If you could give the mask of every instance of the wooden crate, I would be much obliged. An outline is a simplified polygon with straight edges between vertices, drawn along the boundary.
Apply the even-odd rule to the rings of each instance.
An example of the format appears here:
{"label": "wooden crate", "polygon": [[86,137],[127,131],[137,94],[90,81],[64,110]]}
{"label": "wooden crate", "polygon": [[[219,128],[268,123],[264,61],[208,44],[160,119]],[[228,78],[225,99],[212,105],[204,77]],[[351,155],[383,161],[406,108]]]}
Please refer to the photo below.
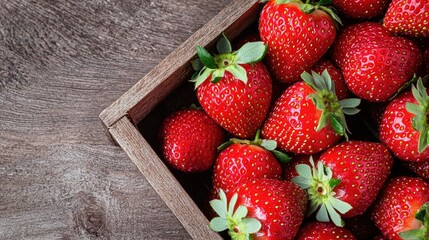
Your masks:
{"label": "wooden crate", "polygon": [[224,33],[233,40],[247,28],[256,23],[262,5],[256,0],[235,0],[203,27],[195,33],[115,102],[101,113],[100,117],[108,133],[117,144],[122,147],[127,154],[146,178],[189,233],[193,239],[222,239],[220,235],[211,231],[208,227],[209,222],[201,210],[208,200],[200,197],[209,195],[206,184],[210,181],[210,177],[207,173],[189,175],[180,173],[171,169],[161,160],[156,143],[156,135],[162,119],[167,112],[186,106],[194,99],[185,97],[190,95],[195,97],[195,93],[188,82],[193,72],[190,61],[196,58],[195,45],[204,46],[209,49],[213,47],[218,38]]}

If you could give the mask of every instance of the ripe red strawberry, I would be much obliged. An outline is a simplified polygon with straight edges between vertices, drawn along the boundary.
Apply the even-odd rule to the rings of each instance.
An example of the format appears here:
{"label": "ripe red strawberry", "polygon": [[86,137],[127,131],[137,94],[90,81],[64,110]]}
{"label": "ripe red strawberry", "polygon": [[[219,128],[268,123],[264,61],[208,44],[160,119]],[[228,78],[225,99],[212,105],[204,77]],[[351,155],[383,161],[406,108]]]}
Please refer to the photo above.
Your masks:
{"label": "ripe red strawberry", "polygon": [[307,204],[307,200],[305,192],[292,182],[274,179],[259,179],[245,182],[237,188],[235,195],[231,192],[228,194],[229,204],[227,204],[227,198],[223,192],[220,193],[220,200],[212,200],[210,204],[219,216],[211,220],[210,224],[210,228],[215,231],[219,231],[228,230],[231,239],[246,239],[261,240],[265,239],[276,240],[292,240],[298,231],[303,220]]}
{"label": "ripe red strawberry", "polygon": [[429,161],[421,162],[406,162],[404,161],[403,163],[405,167],[409,169],[416,174],[421,178],[428,182],[429,182]]}
{"label": "ripe red strawberry", "polygon": [[414,37],[429,37],[429,1],[425,0],[392,0],[388,8],[383,20],[383,25],[390,31],[395,34],[399,34]]}
{"label": "ripe red strawberry", "polygon": [[370,213],[371,212],[367,210],[366,212],[360,215],[350,218],[344,219],[345,223],[344,227],[348,230],[358,239],[372,239],[378,235],[380,234],[380,232],[371,219]]}
{"label": "ripe red strawberry", "polygon": [[218,125],[202,110],[191,109],[178,111],[172,114],[165,119],[161,127],[160,134],[160,144],[164,158],[169,165],[179,170],[186,172],[197,172],[207,170],[213,166],[217,153],[217,147],[224,141],[225,135],[222,128]]}
{"label": "ripe red strawberry", "polygon": [[347,127],[344,114],[355,114],[359,111],[355,108],[360,103],[360,99],[346,99],[339,101],[335,93],[334,84],[326,70],[322,75],[312,72],[312,75],[306,72],[301,75],[305,82],[298,82],[290,86],[276,102],[273,109],[270,113],[262,128],[262,134],[264,138],[275,140],[279,148],[285,151],[300,154],[313,154],[324,150],[336,143],[342,135],[346,136]]}
{"label": "ripe red strawberry", "polygon": [[323,222],[332,221],[335,225],[340,226],[344,225],[339,213],[346,218],[357,216],[365,212],[373,202],[388,176],[393,164],[393,159],[386,147],[379,143],[356,141],[350,141],[341,143],[329,149],[321,155],[319,161],[315,164],[311,158],[310,161],[311,167],[307,164],[296,165],[296,170],[299,175],[291,180],[299,185],[304,189],[307,189],[310,201],[310,209],[308,214],[311,214],[317,210],[316,219]]}
{"label": "ripe red strawberry", "polygon": [[202,69],[197,71],[194,81],[198,100],[204,110],[220,125],[230,133],[241,138],[249,138],[254,136],[256,132],[261,126],[269,109],[272,95],[272,81],[269,73],[263,63],[259,62],[264,56],[266,52],[266,46],[261,42],[248,43],[242,46],[238,51],[232,52],[231,45],[227,39],[223,36],[216,47],[222,53],[214,57],[202,47],[196,47],[200,60],[193,63],[195,69]]}
{"label": "ripe red strawberry", "polygon": [[[429,184],[419,178],[402,176],[390,180],[386,185],[383,191],[375,204],[371,216],[376,225],[386,237],[391,240],[400,240],[402,236],[406,239],[427,239],[428,235],[427,222],[429,212],[425,203],[429,201]],[[406,234],[409,237],[411,236],[408,234],[415,234],[414,236],[421,234],[419,238],[409,238],[405,238]],[[424,225],[420,222],[422,218],[426,218]],[[410,230],[415,230],[413,232],[404,233]],[[420,213],[416,215],[419,211]]]}
{"label": "ripe red strawberry", "polygon": [[334,52],[333,56],[334,60],[338,65],[342,71],[346,83],[349,89],[356,95],[361,98],[374,102],[380,102],[388,100],[393,95],[407,82],[412,79],[413,75],[418,71],[422,63],[422,54],[418,47],[411,41],[402,37],[387,35],[386,30],[383,30],[381,25],[377,27],[375,24],[362,23],[357,25],[353,25],[341,33],[333,48]]}
{"label": "ripe red strawberry", "polygon": [[341,100],[347,98],[348,94],[348,90],[341,72],[332,64],[332,62],[327,59],[321,59],[312,69],[312,70],[321,75],[325,69],[327,70],[332,80],[334,81],[335,85],[335,92],[339,100]]}
{"label": "ripe red strawberry", "polygon": [[275,155],[279,151],[275,151],[276,145],[275,141],[259,139],[258,134],[254,141],[234,139],[230,141],[230,145],[220,152],[215,162],[213,174],[213,185],[216,194],[221,188],[227,195],[231,189],[234,189],[244,181],[253,179],[264,178],[269,178],[280,179],[282,172],[282,167]]}
{"label": "ripe red strawberry", "polygon": [[413,86],[411,91],[405,92],[394,99],[387,107],[384,113],[380,127],[380,140],[399,158],[406,161],[420,162],[429,161],[428,134],[429,126],[427,120],[427,113],[429,110],[429,98],[426,90],[422,83],[422,79],[417,80],[417,87]]}
{"label": "ripe red strawberry", "polygon": [[339,240],[337,239],[346,240],[357,240],[357,238],[350,232],[346,229],[341,227],[336,226],[331,223],[315,222],[310,222],[305,225],[299,232],[296,240]]}
{"label": "ripe red strawberry", "polygon": [[260,15],[259,24],[259,30],[262,40],[268,45],[267,64],[277,80],[286,83],[292,83],[298,81],[301,73],[305,71],[310,71],[312,67],[327,51],[332,44],[336,36],[336,30],[333,18],[339,21],[338,17],[334,13],[330,8],[324,6],[305,3],[301,1],[277,0],[270,0],[264,7]]}
{"label": "ripe red strawberry", "polygon": [[[291,161],[284,166],[283,177],[284,180],[290,181],[295,177],[299,175],[295,169],[296,167],[296,165],[303,164],[308,164],[309,162],[309,155],[296,155],[292,157]],[[320,156],[320,154],[316,154],[312,155],[313,160],[317,162]]]}
{"label": "ripe red strawberry", "polygon": [[368,19],[372,18],[377,17],[383,14],[389,3],[389,0],[356,0],[352,1],[348,0],[332,0],[332,4],[338,11],[351,18],[358,19]]}

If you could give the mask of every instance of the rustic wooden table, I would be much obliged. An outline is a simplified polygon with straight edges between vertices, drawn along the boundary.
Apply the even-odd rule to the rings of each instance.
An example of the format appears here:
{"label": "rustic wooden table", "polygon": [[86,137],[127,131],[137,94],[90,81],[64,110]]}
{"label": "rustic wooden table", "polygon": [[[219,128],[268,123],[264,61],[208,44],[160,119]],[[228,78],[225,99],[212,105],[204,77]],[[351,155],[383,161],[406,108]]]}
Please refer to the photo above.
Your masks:
{"label": "rustic wooden table", "polygon": [[140,0],[52,1],[0,0],[0,239],[94,239],[190,239],[186,231],[122,150],[108,141],[98,117],[99,113],[122,94],[172,51],[231,1],[225,0],[216,1],[200,0]]}

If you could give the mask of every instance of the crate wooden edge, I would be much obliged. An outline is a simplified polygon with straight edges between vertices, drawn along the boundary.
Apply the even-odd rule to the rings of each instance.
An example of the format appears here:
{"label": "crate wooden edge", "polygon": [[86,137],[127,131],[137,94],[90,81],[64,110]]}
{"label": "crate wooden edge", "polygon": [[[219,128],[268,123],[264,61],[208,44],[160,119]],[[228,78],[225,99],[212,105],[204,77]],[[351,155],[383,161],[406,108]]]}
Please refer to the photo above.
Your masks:
{"label": "crate wooden edge", "polygon": [[163,162],[153,150],[135,126],[127,117],[123,117],[115,123],[109,130],[110,133],[119,146],[123,148],[126,153],[152,186],[188,232],[193,239],[222,239],[219,234],[212,231],[208,228],[208,220],[195,203],[183,188]]}
{"label": "crate wooden edge", "polygon": [[133,123],[138,123],[153,109],[158,102],[164,98],[183,82],[183,78],[177,76],[185,76],[190,75],[191,68],[189,63],[196,57],[195,46],[199,45],[208,47],[213,45],[218,36],[224,31],[232,40],[257,19],[257,13],[261,7],[259,0],[235,0],[228,6],[221,11],[205,25],[190,37],[167,57],[119,98],[108,107],[101,112],[99,116],[106,128],[110,128],[115,122],[128,115]]}

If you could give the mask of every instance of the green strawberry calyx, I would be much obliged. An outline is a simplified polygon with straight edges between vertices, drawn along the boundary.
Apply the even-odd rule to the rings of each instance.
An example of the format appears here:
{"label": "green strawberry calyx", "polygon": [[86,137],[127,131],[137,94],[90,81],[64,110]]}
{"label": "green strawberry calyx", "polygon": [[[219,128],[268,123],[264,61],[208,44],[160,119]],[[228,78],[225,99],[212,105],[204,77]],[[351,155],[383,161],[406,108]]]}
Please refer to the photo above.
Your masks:
{"label": "green strawberry calyx", "polygon": [[343,214],[349,211],[353,207],[348,203],[343,201],[335,197],[336,193],[334,190],[337,185],[342,181],[333,177],[332,170],[319,161],[316,167],[312,157],[311,155],[309,159],[311,165],[305,164],[299,164],[295,166],[298,176],[294,177],[291,181],[298,185],[307,192],[309,200],[309,205],[307,213],[308,216],[317,211],[316,216],[317,221],[326,222],[332,221],[337,226],[344,227],[344,223],[339,213]]}
{"label": "green strawberry calyx", "polygon": [[356,115],[360,110],[355,108],[360,104],[361,100],[357,98],[352,98],[340,100],[339,101],[335,93],[335,84],[331,78],[326,68],[320,75],[312,70],[312,73],[302,72],[301,77],[305,83],[313,89],[317,93],[310,94],[307,98],[313,99],[312,100],[317,109],[322,111],[316,130],[317,132],[327,126],[329,122],[338,135],[343,136],[348,140],[347,132],[350,132],[346,122],[345,115]]}
{"label": "green strawberry calyx", "polygon": [[[306,1],[298,0],[277,0],[275,4],[283,4],[292,3],[294,2],[299,4],[299,9],[306,14],[310,14],[314,12],[316,10],[320,10],[324,11],[334,20],[335,24],[338,24],[343,25],[342,21],[341,20],[336,12],[335,8],[331,7],[332,0],[317,0],[319,1],[311,0],[304,0]],[[261,0],[262,3],[266,2],[268,1]]]}
{"label": "green strawberry calyx", "polygon": [[274,155],[277,160],[281,162],[286,163],[290,162],[291,158],[285,153],[276,149],[277,147],[277,143],[275,140],[261,139],[260,136],[261,132],[258,128],[255,138],[253,140],[241,139],[233,138],[219,146],[217,151],[221,151],[225,149],[232,144],[236,143],[240,144],[244,144],[253,145],[259,146],[269,151]]}
{"label": "green strawberry calyx", "polygon": [[420,221],[421,221],[422,225],[420,228],[416,229],[409,230],[407,231],[401,232],[398,234],[402,239],[407,240],[427,240],[429,236],[429,202],[426,202],[419,210],[415,215],[415,218]]}
{"label": "green strawberry calyx", "polygon": [[209,224],[210,229],[216,232],[220,232],[228,230],[228,233],[232,240],[247,240],[251,239],[251,234],[258,232],[262,227],[261,223],[258,219],[254,218],[246,218],[248,213],[248,209],[244,205],[240,205],[235,210],[235,206],[238,198],[238,194],[236,193],[232,196],[229,202],[228,201],[225,193],[221,188],[219,194],[220,199],[215,199],[210,201],[211,206],[218,216],[213,218]]}
{"label": "green strawberry calyx", "polygon": [[[416,85],[412,85],[411,91],[414,97],[417,102],[417,104],[412,103],[408,102],[406,104],[406,110],[414,115],[412,119],[412,123],[413,129],[419,132],[418,152],[421,153],[428,147],[429,143],[429,126],[428,122],[429,106],[429,97],[426,90],[425,86],[423,84],[423,79],[419,78]],[[429,76],[423,77],[428,79]]]}
{"label": "green strawberry calyx", "polygon": [[219,53],[218,55],[213,56],[204,48],[200,46],[195,47],[199,58],[193,61],[192,62],[192,66],[196,72],[192,77],[191,81],[195,83],[195,89],[205,81],[208,79],[213,83],[220,81],[224,76],[225,72],[229,72],[237,79],[246,84],[248,79],[246,70],[240,64],[251,64],[259,62],[264,58],[267,52],[267,44],[261,41],[255,42],[249,42],[245,44],[237,51],[232,51],[232,47],[230,42],[224,34],[217,43],[216,47]]}

